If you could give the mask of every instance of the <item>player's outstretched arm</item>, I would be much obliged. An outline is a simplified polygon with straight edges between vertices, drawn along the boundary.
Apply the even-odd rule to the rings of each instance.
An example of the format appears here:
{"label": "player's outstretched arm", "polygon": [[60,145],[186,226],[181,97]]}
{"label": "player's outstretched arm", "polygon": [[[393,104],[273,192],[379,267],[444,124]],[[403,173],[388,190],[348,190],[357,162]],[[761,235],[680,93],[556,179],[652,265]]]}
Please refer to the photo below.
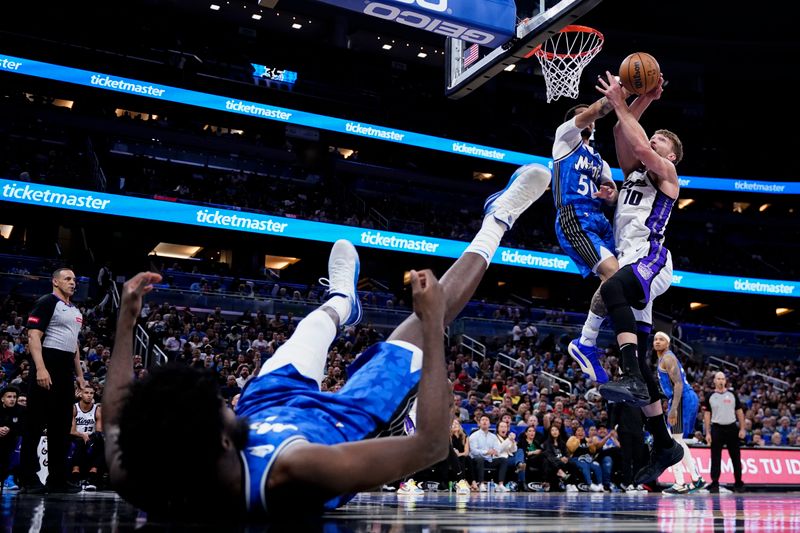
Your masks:
{"label": "player's outstretched arm", "polygon": [[423,324],[423,364],[418,396],[417,429],[413,436],[375,439],[329,446],[314,444],[297,444],[288,449],[279,456],[269,476],[268,487],[273,509],[299,501],[313,508],[338,495],[367,490],[409,475],[444,459],[448,454],[449,417],[448,400],[452,395],[446,377],[443,342],[443,324],[445,308],[443,288],[430,271],[412,272],[411,279],[415,312]]}
{"label": "player's outstretched arm", "polygon": [[[635,155],[628,144],[621,139],[621,126],[618,121],[614,128],[615,145],[618,161],[622,169],[625,176],[640,166],[639,160]],[[654,89],[647,93],[638,97],[630,104],[629,109],[634,118],[638,122],[645,111],[653,101],[658,100],[663,92],[663,77],[660,77],[657,85]]]}
{"label": "player's outstretched arm", "polygon": [[667,159],[662,157],[651,148],[649,139],[645,131],[631,112],[625,100],[624,90],[611,73],[606,71],[606,79],[598,78],[597,90],[603,94],[613,106],[618,118],[619,134],[615,139],[617,143],[626,143],[638,162],[640,162],[661,179],[677,183],[677,174],[674,164]]}
{"label": "player's outstretched arm", "polygon": [[143,296],[152,290],[153,284],[161,281],[161,274],[143,271],[126,282],[123,287],[114,345],[105,385],[103,399],[106,440],[105,454],[112,485],[117,491],[124,483],[124,472],[121,466],[118,442],[119,427],[118,423],[119,415],[124,404],[128,389],[134,378],[133,361],[133,331],[141,309]]}

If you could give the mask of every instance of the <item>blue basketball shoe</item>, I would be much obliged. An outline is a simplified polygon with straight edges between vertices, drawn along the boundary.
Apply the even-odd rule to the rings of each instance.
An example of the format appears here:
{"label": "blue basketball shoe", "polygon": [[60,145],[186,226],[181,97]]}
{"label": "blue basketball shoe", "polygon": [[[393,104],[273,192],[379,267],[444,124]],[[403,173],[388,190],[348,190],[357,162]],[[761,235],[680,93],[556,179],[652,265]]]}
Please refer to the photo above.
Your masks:
{"label": "blue basketball shoe", "polygon": [[362,317],[362,307],[358,295],[357,288],[360,266],[358,254],[353,244],[346,240],[340,239],[334,243],[329,257],[328,268],[328,278],[319,279],[320,284],[327,287],[326,300],[334,296],[342,296],[350,300],[351,308],[349,316],[343,319],[342,325],[346,326],[358,324]]}
{"label": "blue basketball shoe", "polygon": [[551,171],[541,164],[529,164],[519,168],[514,172],[505,188],[489,196],[484,205],[484,212],[486,216],[490,215],[510,229],[521,214],[545,192],[551,181]]}
{"label": "blue basketball shoe", "polygon": [[602,384],[609,381],[608,376],[600,361],[603,354],[602,350],[595,346],[591,346],[580,343],[580,339],[576,339],[571,341],[568,347],[568,352],[572,359],[578,363],[583,373],[590,377],[590,379]]}

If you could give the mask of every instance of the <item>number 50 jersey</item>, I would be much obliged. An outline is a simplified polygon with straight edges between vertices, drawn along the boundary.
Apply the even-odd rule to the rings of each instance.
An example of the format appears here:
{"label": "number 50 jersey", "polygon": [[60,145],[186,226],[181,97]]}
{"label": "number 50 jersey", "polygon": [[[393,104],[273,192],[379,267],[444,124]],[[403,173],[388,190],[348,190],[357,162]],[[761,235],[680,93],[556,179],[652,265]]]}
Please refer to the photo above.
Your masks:
{"label": "number 50 jersey", "polygon": [[601,212],[603,199],[592,197],[602,182],[612,182],[610,167],[592,147],[583,142],[580,129],[575,126],[575,118],[571,118],[557,129],[553,149],[554,169],[553,190],[555,206],[558,210],[569,205],[573,206],[576,212]]}

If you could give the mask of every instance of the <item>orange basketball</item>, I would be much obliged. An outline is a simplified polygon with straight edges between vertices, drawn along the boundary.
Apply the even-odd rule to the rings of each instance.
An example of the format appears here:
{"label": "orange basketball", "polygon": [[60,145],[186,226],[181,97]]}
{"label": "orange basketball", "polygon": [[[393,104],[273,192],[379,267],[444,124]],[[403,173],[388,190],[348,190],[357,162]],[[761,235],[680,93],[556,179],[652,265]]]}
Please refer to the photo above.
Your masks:
{"label": "orange basketball", "polygon": [[566,445],[568,450],[570,454],[574,453],[576,449],[580,446],[580,439],[574,436],[572,436],[567,440]]}
{"label": "orange basketball", "polygon": [[619,77],[622,84],[628,91],[639,95],[644,94],[654,89],[657,85],[660,75],[660,66],[653,56],[644,52],[637,52],[631,54],[623,60],[620,66]]}

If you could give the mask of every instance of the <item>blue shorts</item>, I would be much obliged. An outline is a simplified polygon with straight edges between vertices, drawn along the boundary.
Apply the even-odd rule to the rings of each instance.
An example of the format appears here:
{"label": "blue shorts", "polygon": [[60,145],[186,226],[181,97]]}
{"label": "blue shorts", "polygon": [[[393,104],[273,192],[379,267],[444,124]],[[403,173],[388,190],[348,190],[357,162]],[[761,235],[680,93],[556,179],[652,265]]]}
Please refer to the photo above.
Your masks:
{"label": "blue shorts", "polygon": [[572,259],[583,276],[588,277],[599,263],[607,257],[614,255],[615,248],[613,231],[610,223],[603,213],[576,211],[575,207],[570,204],[558,210],[555,225],[555,230],[560,246],[568,256]]}
{"label": "blue shorts", "polygon": [[[275,459],[289,443],[300,440],[321,444],[333,445],[403,432],[405,415],[416,394],[421,372],[412,368],[412,351],[391,343],[378,343],[368,348],[348,369],[349,379],[338,393],[320,391],[317,382],[301,374],[293,364],[288,364],[249,381],[236,408],[237,416],[248,418],[250,431],[243,455],[249,487],[245,494],[247,509],[256,515],[268,514],[269,496],[265,489],[270,469]],[[334,497],[325,504],[325,509],[334,509],[350,500],[354,495],[347,494]]]}
{"label": "blue shorts", "polygon": [[[699,400],[694,390],[684,392],[682,399],[678,409],[677,418],[677,424],[671,428],[671,434],[683,434],[684,438],[690,438],[694,436],[694,429],[699,409]],[[672,403],[672,398],[668,403],[668,409],[671,409]]]}

